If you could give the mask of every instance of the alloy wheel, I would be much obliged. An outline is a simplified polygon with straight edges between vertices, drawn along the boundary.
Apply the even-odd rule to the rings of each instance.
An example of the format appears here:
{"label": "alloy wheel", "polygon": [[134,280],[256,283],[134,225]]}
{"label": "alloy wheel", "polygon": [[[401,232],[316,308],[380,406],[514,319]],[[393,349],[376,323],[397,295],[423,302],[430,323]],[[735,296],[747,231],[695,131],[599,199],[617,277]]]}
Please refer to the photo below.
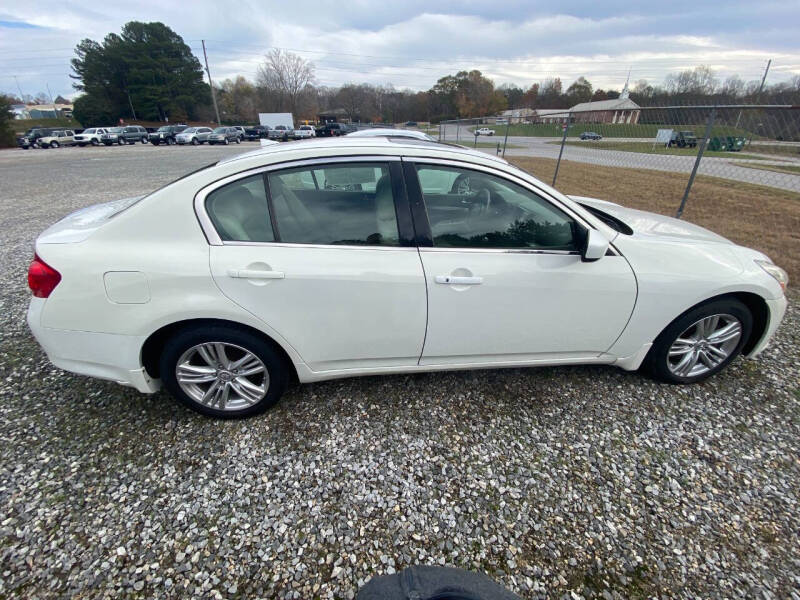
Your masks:
{"label": "alloy wheel", "polygon": [[262,400],[269,390],[270,380],[268,370],[260,358],[241,346],[224,342],[208,342],[193,346],[184,352],[177,362],[175,373],[178,384],[187,395],[199,403],[214,409],[226,411],[235,411],[247,408]]}
{"label": "alloy wheel", "polygon": [[683,331],[671,345],[667,354],[667,366],[670,372],[679,377],[689,378],[705,374],[715,369],[728,359],[736,349],[742,336],[742,324],[739,319],[729,314],[715,314],[698,320]]}

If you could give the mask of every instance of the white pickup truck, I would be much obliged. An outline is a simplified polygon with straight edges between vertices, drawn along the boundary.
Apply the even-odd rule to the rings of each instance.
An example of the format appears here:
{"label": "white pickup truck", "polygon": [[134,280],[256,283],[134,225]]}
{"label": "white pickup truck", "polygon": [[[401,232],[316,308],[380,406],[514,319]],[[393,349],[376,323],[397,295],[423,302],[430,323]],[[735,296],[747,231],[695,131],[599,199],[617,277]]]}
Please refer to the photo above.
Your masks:
{"label": "white pickup truck", "polygon": [[483,128],[480,128],[475,131],[475,135],[482,135],[493,136],[495,133],[495,131],[491,129],[486,127],[481,127]]}
{"label": "white pickup truck", "polygon": [[316,136],[315,129],[312,125],[303,125],[298,128],[294,130],[294,139],[301,139],[312,138]]}

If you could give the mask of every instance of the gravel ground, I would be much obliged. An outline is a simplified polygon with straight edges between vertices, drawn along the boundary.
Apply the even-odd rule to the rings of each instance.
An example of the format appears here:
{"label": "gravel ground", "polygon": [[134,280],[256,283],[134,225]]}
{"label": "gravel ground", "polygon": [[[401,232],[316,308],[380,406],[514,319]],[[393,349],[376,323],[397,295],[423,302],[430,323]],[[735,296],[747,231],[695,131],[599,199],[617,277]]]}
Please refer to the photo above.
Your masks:
{"label": "gravel ground", "polygon": [[722,375],[700,385],[675,388],[609,367],[551,368],[364,378],[294,387],[268,414],[243,422],[213,421],[187,411],[164,394],[149,395],[53,369],[30,336],[23,317],[28,298],[24,277],[36,233],[65,213],[96,201],[144,192],[184,172],[242,148],[161,148],[141,147],[0,152],[0,284],[0,452],[0,598],[351,598],[369,577],[417,563],[449,565],[484,571],[525,598],[800,598],[800,546],[798,521],[800,474],[800,367],[798,363],[800,297],[793,293],[789,314],[771,348],[757,361],[738,361]]}

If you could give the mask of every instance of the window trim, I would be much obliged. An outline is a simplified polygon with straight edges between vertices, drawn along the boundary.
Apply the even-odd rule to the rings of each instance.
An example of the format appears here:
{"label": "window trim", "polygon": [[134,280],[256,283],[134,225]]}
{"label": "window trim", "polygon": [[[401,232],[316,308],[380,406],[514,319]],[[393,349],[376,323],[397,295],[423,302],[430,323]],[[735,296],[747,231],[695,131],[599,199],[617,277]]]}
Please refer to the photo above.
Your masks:
{"label": "window trim", "polygon": [[[401,219],[400,212],[408,210],[408,198],[406,193],[394,198],[400,245],[396,246],[347,245],[329,244],[311,244],[278,242],[223,241],[216,230],[205,208],[205,200],[209,194],[226,185],[256,175],[262,175],[269,205],[271,223],[274,218],[271,207],[272,201],[268,184],[268,176],[271,172],[308,166],[341,163],[383,162],[388,164],[390,176],[392,181],[393,195],[396,190],[395,175],[397,168],[392,168],[392,163],[401,164],[401,157],[390,155],[349,155],[315,158],[281,162],[246,170],[224,177],[201,188],[194,196],[194,211],[204,234],[210,246],[274,246],[278,247],[377,250],[384,251],[417,250],[414,240],[412,219]],[[401,229],[407,229],[410,224],[412,228],[411,234]],[[277,233],[273,221],[273,234]],[[404,245],[407,241],[411,239],[411,245]],[[404,180],[402,184],[405,189]]]}
{"label": "window trim", "polygon": [[412,202],[416,230],[424,232],[421,238],[418,234],[418,244],[421,252],[473,252],[511,254],[581,255],[580,250],[551,250],[540,248],[484,248],[462,247],[434,247],[432,231],[427,212],[427,207],[417,173],[417,167],[428,165],[436,165],[482,172],[510,182],[535,194],[543,200],[553,205],[586,230],[596,228],[555,198],[524,180],[504,171],[487,166],[459,160],[417,157],[403,157],[404,171],[409,182],[407,186],[415,197]]}

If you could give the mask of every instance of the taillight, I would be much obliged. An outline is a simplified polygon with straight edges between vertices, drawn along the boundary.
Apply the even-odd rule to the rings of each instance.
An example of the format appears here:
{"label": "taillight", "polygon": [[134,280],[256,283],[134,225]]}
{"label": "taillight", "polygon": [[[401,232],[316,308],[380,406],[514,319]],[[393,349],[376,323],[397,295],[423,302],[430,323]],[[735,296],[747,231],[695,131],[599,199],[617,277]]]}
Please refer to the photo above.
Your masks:
{"label": "taillight", "polygon": [[47,298],[58,284],[61,280],[61,275],[36,255],[35,256],[29,267],[28,276],[28,284],[33,293],[33,296],[40,298]]}

